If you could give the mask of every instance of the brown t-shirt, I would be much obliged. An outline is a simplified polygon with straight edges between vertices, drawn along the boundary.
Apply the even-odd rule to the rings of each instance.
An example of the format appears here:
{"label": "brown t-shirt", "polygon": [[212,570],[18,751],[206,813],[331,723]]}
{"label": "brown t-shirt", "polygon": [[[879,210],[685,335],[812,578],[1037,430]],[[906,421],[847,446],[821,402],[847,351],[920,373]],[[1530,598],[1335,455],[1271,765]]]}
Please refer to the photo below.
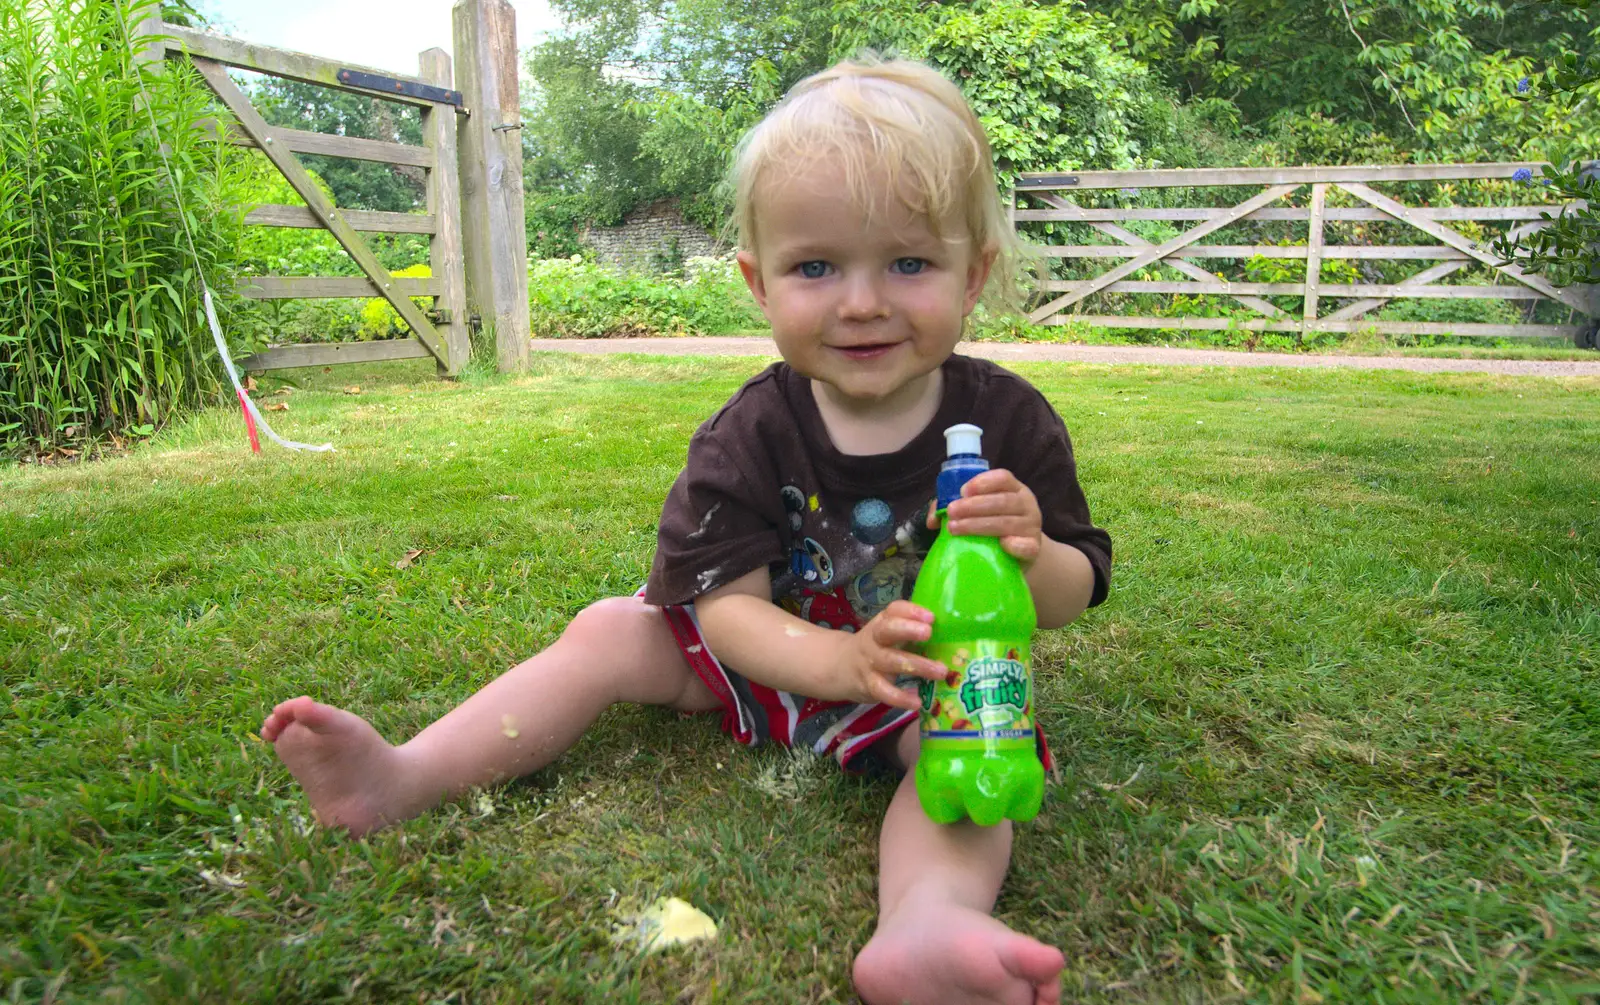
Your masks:
{"label": "brown t-shirt", "polygon": [[934,420],[906,446],[892,454],[843,455],[830,441],[808,380],[780,361],[750,380],[692,436],[686,464],[666,498],[644,600],[659,606],[682,604],[765,565],[771,572],[773,601],[812,623],[852,632],[895,600],[908,597],[934,534],[924,523],[946,447],[943,429],[967,422],[983,428],[982,450],[991,467],[1008,469],[1035,493],[1043,516],[1043,532],[1054,540],[1077,547],[1089,558],[1095,577],[1091,606],[1105,599],[1111,574],[1110,535],[1092,524],[1064,423],[1036,388],[1017,375],[986,361],[954,354],[943,365],[943,396]]}

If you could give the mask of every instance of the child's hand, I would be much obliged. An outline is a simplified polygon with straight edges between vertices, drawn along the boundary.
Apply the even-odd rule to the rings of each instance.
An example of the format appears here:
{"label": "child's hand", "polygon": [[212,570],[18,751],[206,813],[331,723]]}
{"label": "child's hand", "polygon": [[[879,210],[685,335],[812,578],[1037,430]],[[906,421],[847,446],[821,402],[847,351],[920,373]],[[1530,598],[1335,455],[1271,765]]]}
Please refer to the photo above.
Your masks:
{"label": "child's hand", "polygon": [[935,680],[943,680],[949,672],[943,664],[905,651],[897,646],[925,641],[931,634],[932,612],[903,600],[896,600],[855,633],[846,635],[841,669],[845,676],[841,699],[881,703],[910,710],[920,709],[920,698],[915,692],[896,686],[895,681],[904,673]]}
{"label": "child's hand", "polygon": [[[1038,557],[1042,547],[1042,516],[1035,495],[1007,469],[992,469],[976,476],[963,485],[961,497],[950,504],[947,510],[947,529],[954,534],[991,536],[999,538],[1003,550],[1017,558],[1026,571]],[[938,529],[935,504],[930,506],[927,525],[931,529]]]}

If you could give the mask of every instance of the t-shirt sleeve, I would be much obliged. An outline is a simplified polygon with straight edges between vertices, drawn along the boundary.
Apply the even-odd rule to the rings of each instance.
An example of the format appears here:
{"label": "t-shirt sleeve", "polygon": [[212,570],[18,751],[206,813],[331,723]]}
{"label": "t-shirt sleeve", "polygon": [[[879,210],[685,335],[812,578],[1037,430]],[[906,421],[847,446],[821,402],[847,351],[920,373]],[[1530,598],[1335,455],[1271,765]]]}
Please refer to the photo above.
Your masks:
{"label": "t-shirt sleeve", "polygon": [[659,606],[688,603],[703,594],[783,557],[785,552],[782,530],[787,519],[777,492],[770,501],[753,493],[749,475],[715,437],[703,430],[691,440],[687,462],[666,497],[659,525],[656,551],[645,592],[645,602]]}
{"label": "t-shirt sleeve", "polygon": [[1053,540],[1076,547],[1086,555],[1095,575],[1090,607],[1103,603],[1109,590],[1112,561],[1112,545],[1109,533],[1094,525],[1077,473],[1071,441],[1063,420],[1037,389],[1024,384],[1010,436],[1005,437],[1003,466],[1007,467],[1034,492],[1041,510],[1043,533]]}

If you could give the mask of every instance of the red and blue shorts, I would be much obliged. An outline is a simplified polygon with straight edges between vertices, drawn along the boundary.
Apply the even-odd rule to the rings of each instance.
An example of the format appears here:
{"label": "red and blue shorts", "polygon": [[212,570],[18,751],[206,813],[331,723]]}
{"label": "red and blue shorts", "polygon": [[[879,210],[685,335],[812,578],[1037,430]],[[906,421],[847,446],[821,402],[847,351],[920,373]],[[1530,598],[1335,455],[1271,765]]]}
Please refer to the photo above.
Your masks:
{"label": "red and blue shorts", "polygon": [[868,762],[858,761],[875,743],[918,721],[918,713],[880,703],[862,704],[844,701],[824,701],[766,687],[724,667],[709,649],[701,635],[693,605],[662,607],[669,627],[688,664],[723,705],[722,728],[738,742],[751,747],[769,740],[786,746],[807,748],[817,755],[831,755],[847,770],[861,770]]}

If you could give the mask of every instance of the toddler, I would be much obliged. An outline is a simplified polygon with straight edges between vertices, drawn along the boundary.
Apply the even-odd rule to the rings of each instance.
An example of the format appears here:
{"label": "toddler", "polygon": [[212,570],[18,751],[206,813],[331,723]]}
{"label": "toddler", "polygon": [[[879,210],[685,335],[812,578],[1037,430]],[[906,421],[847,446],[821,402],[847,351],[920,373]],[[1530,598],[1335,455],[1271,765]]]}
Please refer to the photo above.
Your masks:
{"label": "toddler", "polygon": [[1024,566],[1042,628],[1063,626],[1106,595],[1111,563],[1110,537],[1091,523],[1064,424],[1035,388],[998,366],[952,353],[992,272],[1009,283],[1016,244],[997,190],[984,131],[956,87],[925,66],[905,61],[851,61],[804,80],[742,141],[733,167],[740,268],[784,358],[746,383],[691,439],[686,464],[665,501],[652,569],[640,595],[600,600],[577,615],[556,643],[498,678],[402,746],[390,746],[363,718],[300,696],[273,709],[261,729],[305,790],[320,821],[358,834],[416,815],[453,793],[525,774],[554,761],[613,702],[651,703],[689,712],[721,712],[724,727],[738,742],[802,745],[854,769],[876,760],[903,773],[881,829],[878,927],[852,966],[857,989],[868,1003],[1056,1002],[1062,954],[990,917],[1009,862],[1012,826],[938,825],[923,814],[908,771],[918,755],[916,678],[942,678],[945,668],[904,649],[928,637],[933,615],[906,600],[937,526],[930,501],[949,425],[980,425],[991,470],[973,479],[948,509],[948,533],[992,535]]}

